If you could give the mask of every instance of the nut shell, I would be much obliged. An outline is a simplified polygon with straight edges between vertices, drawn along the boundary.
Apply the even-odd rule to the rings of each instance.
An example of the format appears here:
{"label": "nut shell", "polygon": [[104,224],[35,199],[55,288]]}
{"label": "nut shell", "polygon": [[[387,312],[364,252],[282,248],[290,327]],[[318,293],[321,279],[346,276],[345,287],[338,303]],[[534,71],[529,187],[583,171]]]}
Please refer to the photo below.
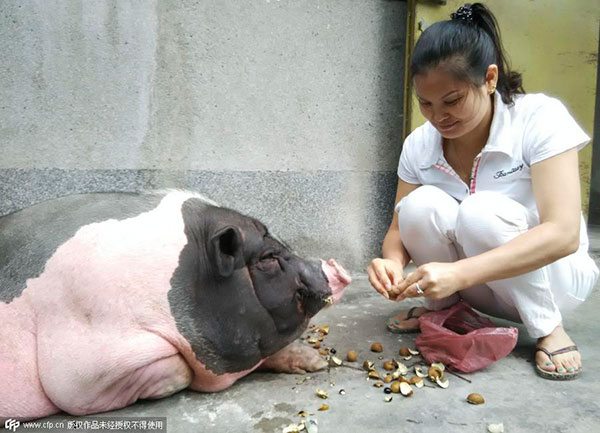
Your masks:
{"label": "nut shell", "polygon": [[444,389],[448,388],[449,384],[449,383],[448,379],[446,379],[438,377],[435,381],[439,387],[444,388]]}
{"label": "nut shell", "polygon": [[472,404],[477,405],[485,403],[485,401],[483,397],[480,394],[476,393],[471,393],[466,397],[466,401]]}
{"label": "nut shell", "polygon": [[438,379],[443,378],[443,372],[439,367],[435,365],[431,365],[428,370],[428,376],[430,380],[435,382]]}
{"label": "nut shell", "polygon": [[328,397],[328,393],[325,391],[321,389],[317,389],[316,394],[319,397],[323,399],[327,399]]}
{"label": "nut shell", "polygon": [[407,397],[412,395],[413,394],[413,390],[411,386],[406,382],[400,382],[400,391],[402,395],[407,396]]}
{"label": "nut shell", "polygon": [[330,356],[329,361],[329,365],[332,366],[338,367],[342,365],[343,363],[343,361],[339,358],[335,356]]}
{"label": "nut shell", "polygon": [[375,370],[369,370],[368,374],[368,378],[372,379],[376,379],[381,380],[381,377],[379,373]]}

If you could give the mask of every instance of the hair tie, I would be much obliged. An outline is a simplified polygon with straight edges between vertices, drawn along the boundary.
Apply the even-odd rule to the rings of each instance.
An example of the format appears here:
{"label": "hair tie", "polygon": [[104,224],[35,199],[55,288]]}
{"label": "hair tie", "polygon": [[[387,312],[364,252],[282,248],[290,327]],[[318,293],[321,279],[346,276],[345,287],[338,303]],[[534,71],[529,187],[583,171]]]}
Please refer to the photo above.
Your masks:
{"label": "hair tie", "polygon": [[460,7],[456,12],[451,14],[451,18],[454,20],[462,20],[466,22],[473,23],[474,21],[473,17],[473,13],[471,4],[468,3],[463,6]]}

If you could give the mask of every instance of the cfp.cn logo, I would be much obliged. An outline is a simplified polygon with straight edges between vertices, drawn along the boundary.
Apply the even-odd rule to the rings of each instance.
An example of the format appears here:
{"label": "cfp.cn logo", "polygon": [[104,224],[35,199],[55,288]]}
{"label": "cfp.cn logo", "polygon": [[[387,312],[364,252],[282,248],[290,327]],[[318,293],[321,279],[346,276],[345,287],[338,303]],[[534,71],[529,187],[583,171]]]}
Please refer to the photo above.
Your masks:
{"label": "cfp.cn logo", "polygon": [[20,426],[20,422],[17,420],[11,419],[9,419],[5,421],[5,426],[4,424],[5,429],[15,431]]}

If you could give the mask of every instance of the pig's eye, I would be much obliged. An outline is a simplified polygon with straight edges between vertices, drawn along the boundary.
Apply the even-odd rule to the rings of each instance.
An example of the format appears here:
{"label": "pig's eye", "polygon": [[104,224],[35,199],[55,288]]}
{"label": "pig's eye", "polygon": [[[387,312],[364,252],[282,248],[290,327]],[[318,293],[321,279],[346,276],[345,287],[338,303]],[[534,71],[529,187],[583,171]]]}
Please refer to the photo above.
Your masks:
{"label": "pig's eye", "polygon": [[271,271],[280,270],[281,266],[277,257],[276,256],[276,251],[271,250],[267,250],[260,256],[260,260],[258,264],[257,263],[258,267],[264,271]]}
{"label": "pig's eye", "polygon": [[271,260],[276,260],[276,258],[277,252],[274,250],[265,250],[260,257],[260,261]]}

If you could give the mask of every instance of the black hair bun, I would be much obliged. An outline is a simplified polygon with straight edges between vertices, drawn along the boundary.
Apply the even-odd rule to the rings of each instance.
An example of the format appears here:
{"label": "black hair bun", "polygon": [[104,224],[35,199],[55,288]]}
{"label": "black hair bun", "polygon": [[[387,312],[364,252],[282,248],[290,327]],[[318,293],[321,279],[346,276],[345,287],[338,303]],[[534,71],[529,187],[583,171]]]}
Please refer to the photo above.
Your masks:
{"label": "black hair bun", "polygon": [[472,4],[464,4],[466,5],[460,7],[456,12],[451,14],[451,18],[454,20],[462,20],[470,23],[474,22],[473,17],[473,13],[471,5]]}

